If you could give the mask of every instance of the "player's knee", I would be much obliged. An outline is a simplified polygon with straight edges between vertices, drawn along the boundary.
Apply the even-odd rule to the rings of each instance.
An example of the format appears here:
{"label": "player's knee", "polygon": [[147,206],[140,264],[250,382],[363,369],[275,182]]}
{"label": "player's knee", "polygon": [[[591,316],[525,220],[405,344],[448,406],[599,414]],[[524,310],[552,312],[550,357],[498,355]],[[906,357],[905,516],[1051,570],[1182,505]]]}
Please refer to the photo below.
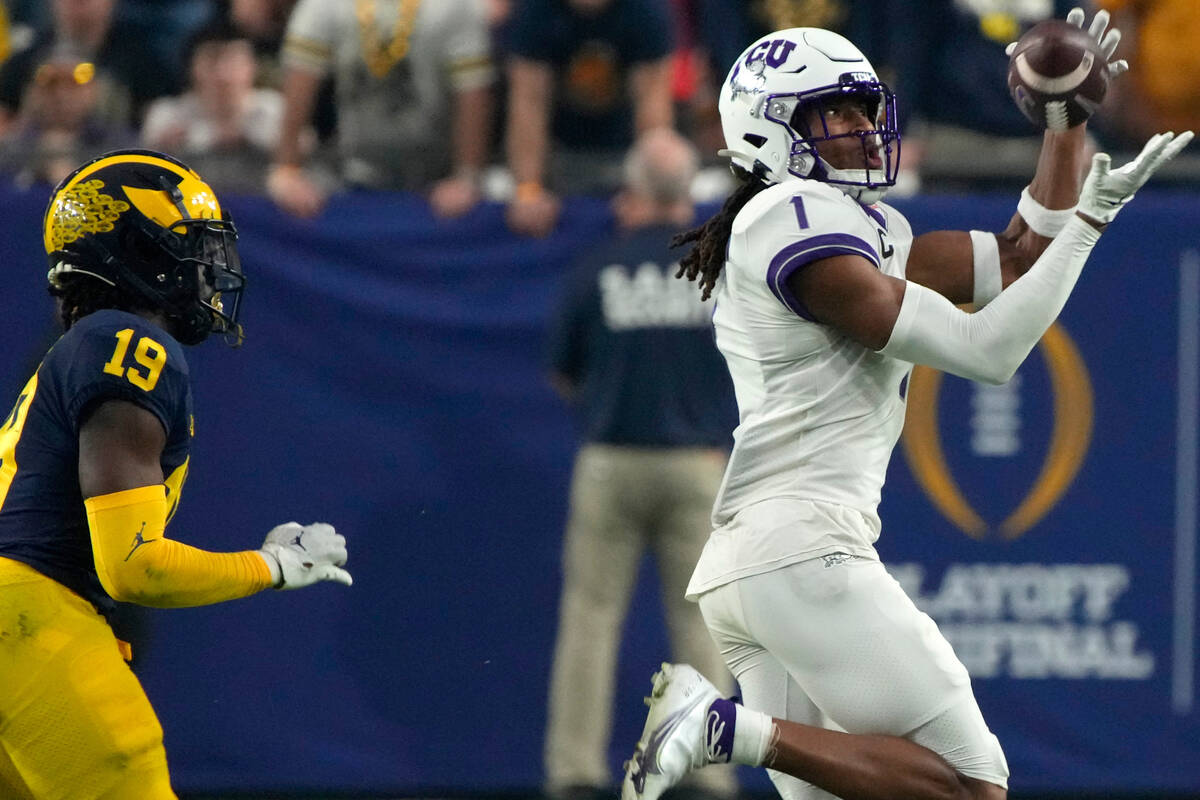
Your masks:
{"label": "player's knee", "polygon": [[140,725],[136,735],[124,735],[102,757],[103,763],[97,773],[108,776],[110,788],[101,797],[105,800],[168,800],[177,797],[171,789],[161,727],[155,719],[153,723],[145,722]]}

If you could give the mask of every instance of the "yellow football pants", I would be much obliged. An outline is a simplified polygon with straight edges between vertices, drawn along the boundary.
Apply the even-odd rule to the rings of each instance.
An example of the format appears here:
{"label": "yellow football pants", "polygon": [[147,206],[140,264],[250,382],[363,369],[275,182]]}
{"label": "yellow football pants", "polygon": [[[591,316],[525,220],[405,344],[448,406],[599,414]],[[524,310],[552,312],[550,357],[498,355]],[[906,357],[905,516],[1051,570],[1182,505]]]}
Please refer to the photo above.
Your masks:
{"label": "yellow football pants", "polygon": [[42,800],[158,800],[177,798],[170,786],[161,726],[140,684],[123,659],[111,628],[86,600],[24,564],[0,556],[0,797]]}

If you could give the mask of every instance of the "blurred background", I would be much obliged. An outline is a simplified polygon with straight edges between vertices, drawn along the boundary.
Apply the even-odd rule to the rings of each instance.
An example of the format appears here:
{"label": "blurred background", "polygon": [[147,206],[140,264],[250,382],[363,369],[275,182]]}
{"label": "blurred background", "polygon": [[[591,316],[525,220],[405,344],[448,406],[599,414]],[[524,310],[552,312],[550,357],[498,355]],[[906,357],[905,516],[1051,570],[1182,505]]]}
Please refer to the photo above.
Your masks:
{"label": "blurred background", "polygon": [[[174,783],[182,798],[289,797],[609,797],[641,729],[650,675],[671,652],[655,568],[644,562],[620,632],[605,780],[551,780],[545,762],[549,689],[563,586],[563,537],[574,458],[586,436],[576,409],[551,388],[548,340],[579,257],[615,236],[625,154],[642,132],[673,127],[700,153],[691,193],[703,219],[730,189],[715,101],[727,68],[748,43],[774,28],[831,27],[856,42],[898,96],[903,126],[901,181],[888,197],[919,233],[937,228],[1002,230],[1033,172],[1041,139],[1008,98],[1004,46],[1041,19],[1064,16],[1074,3],[1032,0],[5,0],[0,6],[0,293],[4,298],[0,390],[13,397],[57,335],[45,286],[40,223],[52,186],[85,159],[118,147],[145,146],[178,156],[208,179],[236,220],[247,275],[246,346],[233,352],[214,342],[189,352],[197,408],[191,472],[174,535],[209,550],[246,549],[277,522],[327,520],[348,536],[355,584],[171,613],[124,608],[116,623],[135,648],[134,666],[163,722]],[[907,428],[888,477],[879,550],[895,576],[942,628],[972,673],[978,699],[1011,764],[1013,797],[1200,797],[1200,711],[1197,706],[1197,426],[1200,409],[1200,153],[1195,146],[1161,171],[1105,235],[1063,315],[1012,382],[990,388],[918,368],[911,379]],[[1200,129],[1200,9],[1193,0],[1101,0],[1125,35],[1117,53],[1131,62],[1088,127],[1094,145],[1124,162],[1157,130]],[[622,289],[631,308],[656,309],[675,295],[641,274]],[[742,795],[772,795],[761,770],[737,774]]]}

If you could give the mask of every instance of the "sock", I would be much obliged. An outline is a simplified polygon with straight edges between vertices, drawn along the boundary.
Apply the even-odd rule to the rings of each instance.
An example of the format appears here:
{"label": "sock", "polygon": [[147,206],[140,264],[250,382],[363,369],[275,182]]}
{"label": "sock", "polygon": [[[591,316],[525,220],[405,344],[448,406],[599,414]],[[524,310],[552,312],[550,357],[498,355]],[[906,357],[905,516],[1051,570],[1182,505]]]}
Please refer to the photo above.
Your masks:
{"label": "sock", "polygon": [[732,700],[719,698],[710,705],[705,724],[705,750],[709,763],[733,763],[760,767],[765,759],[773,736],[774,722],[769,715],[748,709]]}

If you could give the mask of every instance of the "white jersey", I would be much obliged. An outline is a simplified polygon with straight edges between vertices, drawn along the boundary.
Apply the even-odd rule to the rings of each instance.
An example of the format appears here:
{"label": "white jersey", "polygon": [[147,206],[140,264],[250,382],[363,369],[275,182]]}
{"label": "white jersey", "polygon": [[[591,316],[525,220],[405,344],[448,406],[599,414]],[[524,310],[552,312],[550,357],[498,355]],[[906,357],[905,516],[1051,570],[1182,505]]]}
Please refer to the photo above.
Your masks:
{"label": "white jersey", "polygon": [[792,180],[767,188],[748,202],[733,222],[726,263],[714,291],[716,341],[729,366],[741,417],[727,471],[713,510],[713,531],[688,588],[689,598],[731,580],[838,551],[873,557],[880,526],[877,510],[887,467],[904,422],[906,379],[913,365],[878,354],[812,318],[787,286],[788,276],[815,260],[843,254],[861,254],[890,276],[903,278],[912,240],[911,227],[900,213],[884,204],[866,207],[828,184],[810,180]]}

